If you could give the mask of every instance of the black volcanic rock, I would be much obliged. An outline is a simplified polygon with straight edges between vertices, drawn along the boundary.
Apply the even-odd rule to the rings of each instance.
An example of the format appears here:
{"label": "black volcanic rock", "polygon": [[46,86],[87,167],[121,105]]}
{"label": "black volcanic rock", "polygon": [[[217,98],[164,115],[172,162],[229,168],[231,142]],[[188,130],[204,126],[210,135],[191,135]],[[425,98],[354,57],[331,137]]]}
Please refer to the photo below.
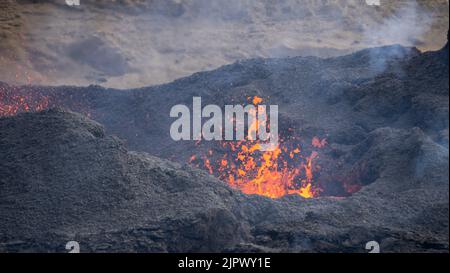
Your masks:
{"label": "black volcanic rock", "polygon": [[[129,251],[217,251],[245,239],[246,231],[231,210],[234,205],[233,192],[221,182],[199,171],[147,155],[127,152],[120,140],[114,137],[105,136],[101,125],[78,114],[54,109],[36,114],[24,114],[13,118],[1,119],[0,147],[2,152],[0,156],[0,188],[1,240],[0,249],[6,250],[17,249],[21,251],[56,251],[64,249],[64,240],[74,239],[93,236],[97,240],[83,245],[84,250],[102,250],[101,242],[107,243],[111,232],[121,231],[117,236],[143,237],[145,245],[139,246],[137,241],[121,241],[122,248],[116,245],[109,245],[106,250]],[[160,225],[166,225],[163,230]]]}
{"label": "black volcanic rock", "polygon": [[435,143],[418,128],[408,129],[381,128],[370,133],[364,141],[354,147],[346,160],[352,169],[369,163],[373,173],[364,176],[372,182],[353,196],[343,199],[330,198],[304,199],[298,196],[287,196],[277,200],[256,196],[244,195],[204,172],[154,157],[144,153],[128,152],[119,138],[108,136],[101,125],[81,115],[57,109],[35,113],[27,113],[0,119],[0,250],[10,252],[64,252],[65,242],[72,240],[79,241],[82,252],[243,251],[321,251],[365,252],[365,243],[372,240],[378,241],[383,252],[415,251],[448,252],[448,148]]}
{"label": "black volcanic rock", "polygon": [[[51,110],[0,119],[0,251],[64,251],[65,241],[78,240],[82,251],[141,251],[238,251],[365,252],[365,243],[374,240],[380,242],[382,252],[448,252],[449,164],[448,137],[449,88],[448,73],[448,48],[433,52],[420,52],[413,48],[390,46],[365,50],[342,57],[326,59],[315,58],[255,59],[241,61],[212,71],[197,73],[165,85],[129,90],[106,89],[98,86],[80,87],[16,87],[0,83],[0,95],[17,94],[34,97],[47,96],[51,105],[62,106],[74,111],[89,114],[96,122],[81,115],[61,110]],[[193,96],[201,96],[203,104],[247,103],[247,96],[261,96],[266,104],[278,104],[280,111],[280,131],[301,137],[301,144],[307,149],[313,135],[328,139],[329,145],[322,150],[318,162],[322,166],[321,183],[327,178],[330,184],[341,182],[363,185],[361,190],[348,197],[322,197],[315,199],[304,199],[298,196],[288,196],[274,200],[258,196],[244,195],[211,176],[184,164],[192,154],[201,154],[214,145],[196,146],[193,141],[175,142],[169,137],[170,108],[177,104],[191,105]],[[129,149],[150,153],[128,152]]]}
{"label": "black volcanic rock", "polygon": [[[144,151],[154,155],[184,163],[191,155],[207,150],[197,146],[192,142],[176,142],[171,140],[169,133],[170,124],[174,119],[169,117],[170,108],[177,104],[192,105],[192,96],[201,96],[203,105],[212,103],[221,106],[227,104],[248,103],[247,97],[257,95],[263,98],[265,104],[278,104],[280,113],[280,131],[285,132],[289,127],[294,129],[293,133],[302,137],[307,143],[314,136],[336,140],[338,144],[355,144],[359,142],[375,129],[384,127],[403,128],[419,127],[436,140],[448,127],[448,59],[442,57],[446,50],[421,53],[417,49],[398,46],[389,46],[364,50],[345,56],[327,59],[298,57],[281,59],[253,59],[237,62],[212,71],[197,73],[164,85],[128,90],[106,89],[98,86],[80,87],[39,87],[27,86],[16,88],[15,92],[36,93],[50,97],[50,105],[61,106],[77,112],[88,113],[95,120],[105,125],[107,131],[126,140],[127,146],[134,150]],[[4,90],[14,88],[6,86]]]}

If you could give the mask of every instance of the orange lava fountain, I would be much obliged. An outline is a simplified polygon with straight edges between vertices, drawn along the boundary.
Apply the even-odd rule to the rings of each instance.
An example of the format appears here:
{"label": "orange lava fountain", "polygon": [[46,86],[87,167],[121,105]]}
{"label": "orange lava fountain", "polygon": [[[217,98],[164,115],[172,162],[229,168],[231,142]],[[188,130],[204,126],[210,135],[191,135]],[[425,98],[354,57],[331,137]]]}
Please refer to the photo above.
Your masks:
{"label": "orange lava fountain", "polygon": [[[217,154],[211,149],[204,155],[198,157],[195,155],[191,156],[189,161],[195,166],[206,169],[209,173],[217,176],[222,180],[227,182],[231,186],[238,189],[247,194],[256,194],[274,198],[279,198],[285,195],[292,194],[297,194],[305,198],[310,198],[318,196],[321,190],[314,179],[314,173],[321,168],[315,163],[319,156],[318,151],[313,151],[307,156],[303,156],[299,145],[294,146],[285,142],[281,138],[277,147],[271,151],[260,151],[260,141],[247,139],[242,141],[222,141],[221,143],[223,150],[228,152]],[[327,143],[325,139],[320,140],[318,137],[313,137],[311,145],[315,148],[319,149],[325,146]],[[248,98],[256,105],[263,101],[260,97]],[[249,124],[249,130],[258,128],[258,124]]]}

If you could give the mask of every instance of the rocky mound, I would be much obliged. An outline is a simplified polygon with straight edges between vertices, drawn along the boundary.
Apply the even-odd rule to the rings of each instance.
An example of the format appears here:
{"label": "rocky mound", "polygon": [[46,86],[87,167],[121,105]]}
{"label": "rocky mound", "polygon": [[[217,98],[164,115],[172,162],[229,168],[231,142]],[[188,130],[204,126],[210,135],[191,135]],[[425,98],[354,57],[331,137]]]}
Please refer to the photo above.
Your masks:
{"label": "rocky mound", "polygon": [[[448,45],[441,50],[422,53],[413,48],[392,46],[363,50],[350,55],[327,59],[297,57],[280,59],[252,59],[238,62],[213,71],[199,73],[164,85],[128,90],[106,89],[98,86],[80,87],[45,87],[0,85],[0,113],[10,115],[33,107],[37,110],[56,105],[89,115],[105,127],[81,115],[61,110],[51,110],[0,118],[0,249],[4,251],[64,251],[65,241],[79,240],[83,251],[339,251],[361,252],[368,241],[378,240],[382,251],[448,252],[448,162]],[[173,142],[169,136],[170,108],[177,104],[191,105],[193,96],[201,96],[204,104],[246,103],[248,97],[256,95],[264,98],[266,104],[278,104],[280,111],[280,132],[289,132],[309,144],[313,136],[327,139],[329,144],[322,151],[318,162],[323,168],[323,176],[342,177],[359,182],[363,188],[347,198],[323,197],[312,199],[290,196],[274,200],[258,196],[243,195],[211,176],[185,165],[192,154],[206,152],[212,145],[197,146],[192,142]],[[111,132],[125,141],[108,136]],[[126,150],[147,151],[150,155]]]}
{"label": "rocky mound", "polygon": [[170,126],[174,119],[169,117],[170,108],[177,104],[191,105],[193,96],[201,96],[203,105],[216,104],[223,108],[225,104],[248,104],[248,98],[256,95],[263,98],[265,104],[279,105],[280,133],[298,137],[305,153],[310,153],[311,140],[316,136],[327,141],[329,145],[322,149],[316,163],[322,167],[319,180],[327,190],[324,195],[343,196],[343,189],[333,186],[349,179],[366,186],[379,178],[379,171],[370,170],[362,164],[359,170],[353,167],[349,160],[356,145],[360,144],[376,130],[387,128],[410,130],[417,127],[436,144],[448,148],[448,46],[439,51],[422,53],[415,49],[398,46],[390,46],[363,50],[350,55],[327,59],[298,57],[279,59],[253,59],[241,61],[213,71],[199,73],[164,85],[128,90],[105,89],[99,86],[79,87],[41,87],[27,86],[19,87],[0,85],[0,96],[12,102],[24,100],[28,104],[11,109],[25,109],[43,100],[47,106],[62,106],[87,115],[104,125],[107,131],[125,140],[127,147],[132,150],[141,151],[182,164],[188,162],[193,155],[200,157],[212,149],[216,157],[228,152],[214,142],[198,145],[193,141],[173,142],[169,134]]}
{"label": "rocky mound", "polygon": [[[231,210],[236,202],[233,198],[234,192],[215,179],[201,172],[147,155],[127,152],[120,140],[114,137],[105,136],[102,126],[77,114],[56,110],[52,110],[41,113],[20,115],[14,118],[1,120],[1,188],[2,250],[18,249],[22,251],[55,251],[64,247],[64,239],[86,237],[93,242],[83,244],[85,249],[99,250],[107,246],[107,250],[149,251],[214,250],[237,242],[245,233]],[[107,245],[111,233],[117,232],[116,236],[132,236],[117,245],[113,244]],[[185,236],[184,240],[177,242],[179,236]]]}
{"label": "rocky mound", "polygon": [[258,196],[243,195],[206,173],[142,153],[129,152],[118,138],[106,135],[101,125],[81,115],[56,109],[35,113],[27,113],[0,119],[0,251],[63,252],[65,243],[70,240],[78,241],[83,252],[97,251],[120,252],[213,251],[340,251],[363,252],[366,241],[377,240],[383,252],[396,251],[448,251],[448,148],[437,144],[419,128],[407,129],[382,128],[373,131],[348,154],[348,162],[355,168],[361,164],[370,164],[376,175],[375,181],[351,197],[339,199],[333,198],[304,199],[298,196],[289,196],[275,200]]}

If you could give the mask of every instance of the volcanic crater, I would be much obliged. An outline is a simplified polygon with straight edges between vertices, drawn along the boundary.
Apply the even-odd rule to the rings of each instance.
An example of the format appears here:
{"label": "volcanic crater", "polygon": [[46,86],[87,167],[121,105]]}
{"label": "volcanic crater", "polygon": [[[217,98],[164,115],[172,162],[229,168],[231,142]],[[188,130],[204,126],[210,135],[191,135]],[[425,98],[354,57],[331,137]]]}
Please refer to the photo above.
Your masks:
{"label": "volcanic crater", "polygon": [[[345,251],[364,252],[365,242],[378,240],[384,252],[441,252],[448,250],[448,44],[439,51],[421,53],[418,49],[395,46],[368,49],[337,58],[298,57],[277,59],[248,59],[207,72],[200,72],[167,84],[130,90],[118,90],[97,86],[81,87],[12,86],[0,84],[0,148],[0,217],[1,251],[63,251],[63,242],[74,239],[81,242],[85,251],[223,251],[276,252],[280,251],[321,252]],[[205,103],[223,106],[227,104],[264,103],[279,106],[280,145],[277,150],[269,152],[254,151],[255,142],[248,140],[241,142],[173,141],[169,135],[171,120],[169,113],[172,106],[178,104],[191,105],[194,96],[200,96]]]}

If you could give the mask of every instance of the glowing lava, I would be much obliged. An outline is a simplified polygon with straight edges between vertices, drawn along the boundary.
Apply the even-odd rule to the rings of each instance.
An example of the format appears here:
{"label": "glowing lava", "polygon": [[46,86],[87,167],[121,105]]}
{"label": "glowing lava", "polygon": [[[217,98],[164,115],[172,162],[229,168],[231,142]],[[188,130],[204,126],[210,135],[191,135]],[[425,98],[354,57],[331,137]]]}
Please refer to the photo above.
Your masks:
{"label": "glowing lava", "polygon": [[[314,173],[321,168],[315,163],[319,155],[316,151],[312,151],[308,156],[303,156],[299,145],[294,145],[281,139],[277,147],[271,151],[260,151],[259,146],[259,141],[246,139],[242,141],[221,141],[222,150],[228,151],[224,153],[218,152],[214,153],[211,149],[205,154],[198,158],[195,155],[190,157],[190,162],[196,166],[206,169],[210,174],[214,174],[222,180],[227,182],[231,186],[238,189],[247,194],[256,194],[274,198],[278,198],[290,194],[297,194],[308,199],[320,195],[320,189],[314,178]],[[327,144],[325,139],[314,137],[311,145],[315,148],[322,148]],[[262,99],[256,96],[248,99],[255,104],[261,103]],[[254,124],[250,124],[249,130],[259,127]]]}
{"label": "glowing lava", "polygon": [[17,114],[21,112],[40,111],[48,108],[49,104],[49,100],[47,96],[36,94],[21,94],[20,90],[14,87],[10,88],[4,88],[0,87],[0,117],[7,116],[12,116]]}

